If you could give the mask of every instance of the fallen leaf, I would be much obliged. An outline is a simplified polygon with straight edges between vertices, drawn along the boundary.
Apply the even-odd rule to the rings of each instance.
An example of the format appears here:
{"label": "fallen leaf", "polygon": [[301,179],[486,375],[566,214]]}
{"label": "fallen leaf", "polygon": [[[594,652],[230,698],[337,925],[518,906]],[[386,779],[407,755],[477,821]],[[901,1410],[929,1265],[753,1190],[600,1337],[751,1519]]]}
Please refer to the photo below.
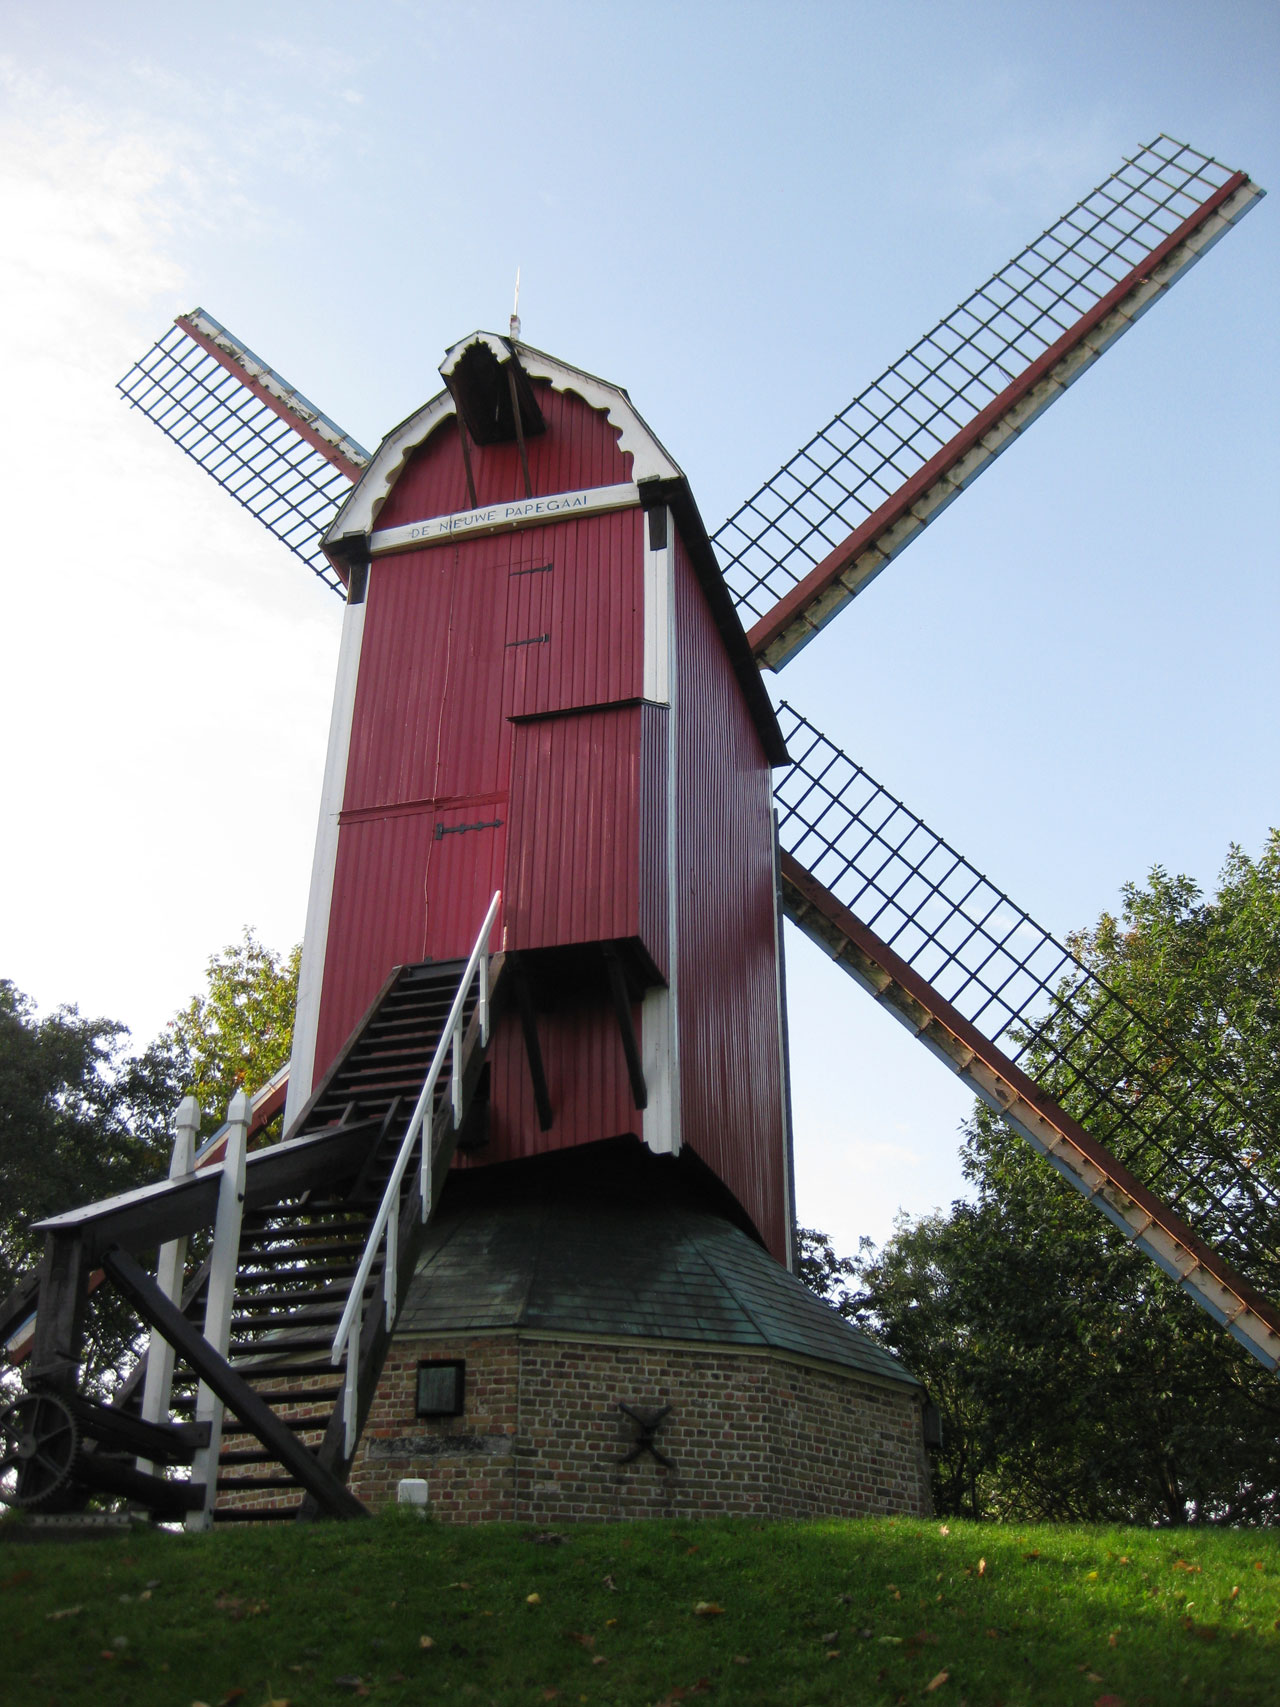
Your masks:
{"label": "fallen leaf", "polygon": [[715,1616],[723,1614],[724,1608],[716,1602],[697,1602],[693,1608],[695,1616]]}
{"label": "fallen leaf", "polygon": [[1253,1569],[1260,1572],[1264,1570],[1264,1566],[1262,1560],[1257,1560],[1253,1562]]}
{"label": "fallen leaf", "polygon": [[1234,1600],[1239,1596],[1240,1590],[1238,1585],[1236,1585],[1231,1588],[1229,1599]]}
{"label": "fallen leaf", "polygon": [[878,1640],[881,1645],[902,1645],[903,1639],[896,1636],[888,1635],[886,1636],[881,1636]]}
{"label": "fallen leaf", "polygon": [[700,1551],[699,1545],[690,1545],[686,1550],[687,1555],[694,1555]]}
{"label": "fallen leaf", "polygon": [[1086,1681],[1093,1683],[1101,1683],[1105,1680],[1101,1675],[1091,1670],[1085,1670],[1085,1675]]}
{"label": "fallen leaf", "polygon": [[548,1701],[559,1699],[560,1691],[553,1687],[549,1687],[542,1690],[541,1700]]}
{"label": "fallen leaf", "polygon": [[840,1631],[834,1630],[818,1638],[824,1647],[829,1647],[835,1644],[839,1638]]}
{"label": "fallen leaf", "polygon": [[979,1577],[985,1577],[987,1566],[985,1558],[980,1558],[978,1566],[978,1573]]}
{"label": "fallen leaf", "polygon": [[835,1648],[826,1650],[825,1658],[829,1661],[838,1659],[840,1656],[840,1650]]}
{"label": "fallen leaf", "polygon": [[1000,1635],[1000,1631],[995,1628],[988,1627],[984,1632],[987,1637],[991,1639],[999,1639]]}
{"label": "fallen leaf", "polygon": [[949,1536],[950,1532],[950,1528],[946,1523],[939,1526],[939,1534],[944,1537]]}
{"label": "fallen leaf", "polygon": [[925,1687],[924,1693],[931,1693],[942,1687],[949,1680],[949,1672],[946,1670],[942,1670],[935,1675]]}
{"label": "fallen leaf", "polygon": [[541,1604],[541,1597],[536,1591],[526,1596],[526,1604],[530,1606],[536,1606]]}
{"label": "fallen leaf", "polygon": [[46,1615],[47,1620],[54,1621],[76,1615],[83,1611],[83,1605],[79,1604],[74,1606],[53,1611]]}
{"label": "fallen leaf", "polygon": [[457,1581],[449,1584],[449,1588],[454,1588],[462,1590],[471,1590],[472,1584],[468,1581]]}
{"label": "fallen leaf", "polygon": [[1039,1551],[1031,1551],[1023,1554],[1024,1562],[1031,1562],[1040,1558],[1041,1555]]}
{"label": "fallen leaf", "polygon": [[569,1631],[567,1639],[588,1650],[592,1650],[595,1646],[595,1636],[579,1632]]}
{"label": "fallen leaf", "polygon": [[617,1592],[617,1586],[612,1574],[607,1574],[602,1579],[602,1585],[607,1589],[614,1592]]}
{"label": "fallen leaf", "polygon": [[594,1655],[591,1664],[598,1666],[606,1665],[608,1661],[607,1657],[602,1655]]}
{"label": "fallen leaf", "polygon": [[1098,1572],[1094,1570],[1087,1573],[1086,1580],[1091,1581],[1098,1581]]}
{"label": "fallen leaf", "polygon": [[428,1635],[422,1635],[419,1639],[419,1647],[424,1650],[434,1649],[435,1644],[433,1638]]}
{"label": "fallen leaf", "polygon": [[610,1618],[605,1620],[606,1628],[615,1628],[618,1622],[617,1618]]}
{"label": "fallen leaf", "polygon": [[153,1591],[149,1588],[146,1588],[141,1591],[138,1597],[139,1601],[148,1601],[152,1596]]}
{"label": "fallen leaf", "polygon": [[1192,1573],[1198,1573],[1202,1570],[1198,1564],[1194,1564],[1180,1558],[1174,1561],[1171,1568],[1175,1570],[1179,1570]]}
{"label": "fallen leaf", "polygon": [[1114,1632],[1108,1635],[1108,1647],[1115,1648],[1118,1644],[1118,1633]]}

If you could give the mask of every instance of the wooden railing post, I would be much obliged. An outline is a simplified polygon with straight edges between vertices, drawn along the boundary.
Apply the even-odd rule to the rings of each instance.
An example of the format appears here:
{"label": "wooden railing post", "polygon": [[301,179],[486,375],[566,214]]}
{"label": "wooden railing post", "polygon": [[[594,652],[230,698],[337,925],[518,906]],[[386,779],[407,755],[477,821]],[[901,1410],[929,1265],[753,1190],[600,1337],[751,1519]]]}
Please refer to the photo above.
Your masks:
{"label": "wooden railing post", "polygon": [[[149,1336],[141,1414],[145,1422],[169,1422],[174,1359],[174,1347],[154,1328]],[[187,1095],[179,1105],[169,1177],[174,1179],[193,1171],[201,1111],[195,1096]],[[157,1284],[168,1299],[176,1304],[181,1304],[188,1242],[185,1236],[161,1245],[157,1269]],[[159,1474],[159,1467],[139,1459],[138,1470]]]}
{"label": "wooden railing post", "polygon": [[[250,1115],[249,1097],[241,1090],[232,1099],[227,1112],[228,1127],[210,1263],[203,1339],[222,1357],[226,1358],[235,1289],[245,1185],[247,1134]],[[192,1484],[204,1484],[204,1507],[187,1515],[187,1529],[207,1529],[213,1521],[224,1405],[204,1379],[198,1389],[195,1420],[210,1424],[209,1444],[196,1452],[191,1475]]]}

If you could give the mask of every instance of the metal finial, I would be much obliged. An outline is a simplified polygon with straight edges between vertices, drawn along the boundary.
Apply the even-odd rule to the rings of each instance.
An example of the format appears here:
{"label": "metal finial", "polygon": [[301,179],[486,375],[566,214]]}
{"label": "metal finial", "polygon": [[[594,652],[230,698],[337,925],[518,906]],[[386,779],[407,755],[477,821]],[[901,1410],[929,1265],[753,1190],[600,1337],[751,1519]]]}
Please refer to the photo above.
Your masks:
{"label": "metal finial", "polygon": [[514,339],[518,339],[521,332],[521,323],[518,312],[519,306],[520,282],[520,269],[518,266],[516,275],[513,310],[509,322],[510,336]]}

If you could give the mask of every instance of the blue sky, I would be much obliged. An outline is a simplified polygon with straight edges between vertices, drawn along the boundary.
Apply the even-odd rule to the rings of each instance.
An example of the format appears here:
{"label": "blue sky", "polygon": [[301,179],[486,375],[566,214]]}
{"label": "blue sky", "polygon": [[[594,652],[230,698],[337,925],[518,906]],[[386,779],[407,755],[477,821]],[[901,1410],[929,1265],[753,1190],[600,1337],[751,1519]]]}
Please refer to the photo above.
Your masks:
{"label": "blue sky", "polygon": [[[65,1000],[130,1022],[141,1042],[196,988],[205,956],[249,923],[281,947],[301,932],[337,631],[339,603],[113,395],[114,381],[178,312],[200,302],[367,445],[434,392],[443,349],[475,325],[504,326],[517,265],[526,338],[623,385],[689,475],[710,527],[939,316],[1140,145],[1162,129],[1277,186],[1280,15],[1273,4],[690,4],[223,4],[207,10],[8,1],[0,60],[0,328],[9,401],[2,424],[10,571],[0,652],[10,733],[0,760],[14,828],[3,843],[0,969],[47,1007]],[[1254,852],[1277,817],[1277,294],[1280,201],[1266,200],[780,679],[778,687],[1052,930],[1086,923],[1156,861],[1211,883],[1231,839]],[[956,1194],[955,1129],[969,1101],[944,1071],[796,938],[789,951],[800,1214],[849,1244]]]}

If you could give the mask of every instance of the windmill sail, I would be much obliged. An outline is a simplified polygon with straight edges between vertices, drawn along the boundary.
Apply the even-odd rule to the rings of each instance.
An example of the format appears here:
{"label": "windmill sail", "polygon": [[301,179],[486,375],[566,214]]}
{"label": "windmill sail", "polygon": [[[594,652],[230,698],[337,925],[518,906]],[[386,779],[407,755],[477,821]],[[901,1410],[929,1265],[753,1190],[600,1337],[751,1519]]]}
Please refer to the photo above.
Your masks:
{"label": "windmill sail", "polygon": [[778,715],[794,763],[778,786],[784,905],[788,916],[924,1042],[1268,1368],[1280,1371],[1280,1311],[1268,1299],[1280,1296],[1280,1184],[1273,1141],[1208,1067],[1188,1056],[785,702]]}
{"label": "windmill sail", "polygon": [[779,669],[1262,196],[1246,175],[1160,135],[945,317],[822,429],[736,511],[713,536],[724,571],[759,663]]}
{"label": "windmill sail", "polygon": [[175,324],[119,382],[117,389],[299,557],[326,585],[342,593],[342,583],[318,542],[369,459],[369,453],[201,308],[175,320]]}

